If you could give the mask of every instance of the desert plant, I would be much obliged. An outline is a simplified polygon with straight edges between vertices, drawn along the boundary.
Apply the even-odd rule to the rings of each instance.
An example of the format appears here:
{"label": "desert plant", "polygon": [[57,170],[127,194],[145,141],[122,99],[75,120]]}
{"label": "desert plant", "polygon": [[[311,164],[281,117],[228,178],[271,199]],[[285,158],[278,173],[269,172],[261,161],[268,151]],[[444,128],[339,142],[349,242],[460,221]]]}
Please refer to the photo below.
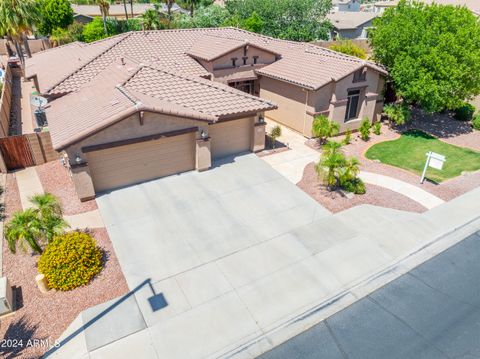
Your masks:
{"label": "desert plant", "polygon": [[407,104],[386,104],[383,111],[388,118],[391,124],[402,125],[410,121],[411,117],[411,111]]}
{"label": "desert plant", "polygon": [[7,242],[9,250],[13,253],[16,253],[17,245],[24,251],[28,245],[32,249],[34,253],[42,253],[41,245],[43,240],[42,230],[42,226],[35,210],[30,208],[22,212],[18,212],[14,213],[12,219],[5,226],[5,238]]}
{"label": "desert plant", "polygon": [[472,121],[472,126],[475,130],[479,130],[480,132],[480,113],[477,113],[474,117]]}
{"label": "desert plant", "polygon": [[314,118],[312,125],[312,133],[314,137],[318,137],[320,143],[322,144],[326,143],[327,139],[334,136],[338,134],[340,126],[337,122],[330,120],[324,115],[319,115]]}
{"label": "desert plant", "polygon": [[475,112],[475,108],[472,104],[468,103],[464,103],[463,105],[454,110],[455,118],[459,121],[471,121]]}
{"label": "desert plant", "polygon": [[338,184],[339,172],[344,165],[346,160],[344,155],[341,149],[341,144],[337,142],[333,141],[328,141],[323,147],[323,151],[319,161],[315,166],[315,170],[319,178],[323,181],[325,185],[331,189],[335,188]]}
{"label": "desert plant", "polygon": [[369,139],[370,135],[371,127],[371,123],[369,119],[368,118],[364,118],[361,123],[361,124],[359,128],[360,136],[362,140],[366,141]]}
{"label": "desert plant", "polygon": [[346,191],[355,193],[356,194],[363,194],[366,192],[364,183],[358,176],[360,169],[359,167],[360,163],[358,159],[354,157],[346,158],[344,165],[339,172],[339,183],[340,187]]}
{"label": "desert plant", "polygon": [[381,135],[381,130],[382,126],[381,122],[378,121],[373,124],[373,133],[376,135]]}
{"label": "desert plant", "polygon": [[94,276],[98,274],[102,268],[102,253],[95,241],[89,234],[82,232],[72,232],[59,236],[55,237],[48,245],[38,261],[38,268],[40,273],[44,274],[50,287],[56,289],[64,291],[71,290],[77,287],[88,284]]}
{"label": "desert plant", "polygon": [[274,150],[275,147],[276,139],[282,135],[282,131],[280,126],[279,125],[275,125],[271,130],[269,134],[269,136],[271,140],[271,146]]}
{"label": "desert plant", "polygon": [[345,137],[343,141],[343,144],[347,145],[351,143],[352,139],[351,136],[352,138],[352,133],[350,129],[347,129],[345,133]]}
{"label": "desert plant", "polygon": [[34,206],[34,210],[41,225],[42,231],[45,237],[47,243],[56,235],[61,235],[68,226],[67,222],[63,220],[62,215],[63,215],[61,206],[57,198],[53,194],[48,193],[31,196],[30,200]]}

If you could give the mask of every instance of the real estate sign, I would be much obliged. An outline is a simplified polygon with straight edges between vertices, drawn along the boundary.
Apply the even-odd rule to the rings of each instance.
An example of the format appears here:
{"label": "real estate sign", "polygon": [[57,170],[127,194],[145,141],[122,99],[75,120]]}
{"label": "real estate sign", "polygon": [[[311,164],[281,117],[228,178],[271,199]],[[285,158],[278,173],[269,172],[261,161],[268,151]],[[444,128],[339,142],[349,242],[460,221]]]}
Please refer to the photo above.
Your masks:
{"label": "real estate sign", "polygon": [[429,167],[439,170],[443,169],[444,162],[446,161],[446,157],[443,155],[435,153],[435,152],[430,151],[426,154],[427,158],[426,163],[423,171],[420,183],[423,183],[428,166]]}

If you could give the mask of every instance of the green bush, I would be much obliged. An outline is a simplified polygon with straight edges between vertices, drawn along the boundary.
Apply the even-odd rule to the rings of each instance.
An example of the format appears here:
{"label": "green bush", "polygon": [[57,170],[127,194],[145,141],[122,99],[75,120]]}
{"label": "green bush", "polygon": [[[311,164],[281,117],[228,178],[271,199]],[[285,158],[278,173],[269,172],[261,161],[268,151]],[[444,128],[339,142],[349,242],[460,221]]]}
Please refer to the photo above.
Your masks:
{"label": "green bush", "polygon": [[338,123],[332,120],[329,120],[325,115],[319,115],[314,118],[312,125],[312,133],[314,137],[318,137],[320,143],[326,143],[327,139],[334,136],[338,134],[340,127]]}
{"label": "green bush", "polygon": [[371,128],[371,123],[369,119],[365,117],[361,123],[359,130],[361,139],[365,141],[369,140]]}
{"label": "green bush", "polygon": [[329,49],[348,55],[360,58],[361,59],[365,59],[367,58],[367,54],[365,50],[352,42],[352,40],[338,40],[333,43],[333,44],[329,46]]}
{"label": "green bush", "polygon": [[350,129],[347,129],[345,133],[345,137],[343,141],[343,144],[347,145],[351,143],[351,141],[352,133]]}
{"label": "green bush", "polygon": [[366,192],[366,188],[364,182],[359,178],[357,177],[355,178],[347,181],[342,184],[342,189],[348,192],[351,192],[357,194],[365,194]]}
{"label": "green bush", "polygon": [[271,130],[269,135],[271,140],[271,147],[275,149],[275,145],[276,139],[282,135],[282,131],[280,126],[279,125],[275,125]]}
{"label": "green bush", "polygon": [[460,121],[471,121],[475,112],[475,107],[472,105],[468,103],[464,103],[463,105],[458,108],[454,110],[455,118]]}
{"label": "green bush", "polygon": [[388,117],[389,121],[394,123],[397,125],[402,125],[409,122],[411,118],[411,111],[407,104],[387,104],[384,107],[383,113]]}
{"label": "green bush", "polygon": [[44,274],[50,287],[58,290],[67,291],[89,283],[93,277],[101,271],[102,267],[102,253],[95,241],[89,234],[82,232],[71,232],[61,236],[55,237],[47,246],[40,258],[38,264],[38,268],[40,273]]}
{"label": "green bush", "polygon": [[480,132],[480,113],[476,114],[472,121],[472,126],[475,130],[479,130]]}
{"label": "green bush", "polygon": [[375,135],[379,135],[381,134],[381,130],[382,126],[381,122],[375,122],[373,125],[373,131]]}

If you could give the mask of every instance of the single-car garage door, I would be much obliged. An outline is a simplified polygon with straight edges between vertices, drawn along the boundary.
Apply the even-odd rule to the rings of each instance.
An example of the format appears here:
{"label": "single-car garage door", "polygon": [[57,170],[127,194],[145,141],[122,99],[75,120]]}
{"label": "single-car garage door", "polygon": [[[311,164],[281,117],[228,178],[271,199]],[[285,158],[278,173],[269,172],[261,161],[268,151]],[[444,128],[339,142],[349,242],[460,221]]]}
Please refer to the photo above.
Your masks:
{"label": "single-car garage door", "polygon": [[211,149],[212,157],[216,159],[233,154],[250,150],[250,146],[253,127],[253,119],[247,118],[248,119],[243,119],[217,123],[209,126],[209,134],[211,138]]}
{"label": "single-car garage door", "polygon": [[119,187],[133,184],[152,179],[195,169],[195,133],[189,133],[176,136],[168,137],[98,150],[95,150],[87,153],[87,159],[94,186],[97,192]]}

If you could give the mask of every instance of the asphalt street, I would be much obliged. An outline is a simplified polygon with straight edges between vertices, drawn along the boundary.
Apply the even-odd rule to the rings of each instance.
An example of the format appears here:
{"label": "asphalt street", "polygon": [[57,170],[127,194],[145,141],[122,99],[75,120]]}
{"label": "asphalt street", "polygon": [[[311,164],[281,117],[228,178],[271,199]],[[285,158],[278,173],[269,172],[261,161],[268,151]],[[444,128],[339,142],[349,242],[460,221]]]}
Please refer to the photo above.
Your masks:
{"label": "asphalt street", "polygon": [[461,358],[465,359],[480,358],[480,231],[451,248],[322,322],[261,356],[262,359],[312,359],[347,358],[376,359],[405,358],[424,359]]}

